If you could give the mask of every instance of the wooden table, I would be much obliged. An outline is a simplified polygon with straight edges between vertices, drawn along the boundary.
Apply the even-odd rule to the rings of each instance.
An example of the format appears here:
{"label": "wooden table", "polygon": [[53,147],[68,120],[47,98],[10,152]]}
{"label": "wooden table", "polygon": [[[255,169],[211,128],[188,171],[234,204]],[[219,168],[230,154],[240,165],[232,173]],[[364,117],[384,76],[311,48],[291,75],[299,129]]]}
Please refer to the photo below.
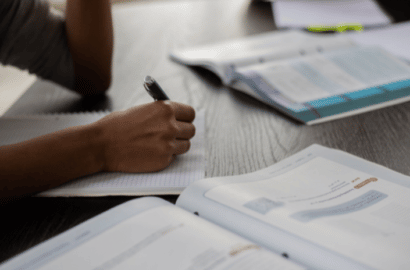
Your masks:
{"label": "wooden table", "polygon": [[[113,84],[107,96],[98,100],[84,99],[53,84],[38,81],[7,111],[6,115],[49,113],[62,113],[101,110],[115,111],[152,101],[141,85],[146,74],[155,77],[167,91],[172,100],[190,104],[197,109],[206,109],[206,177],[210,177],[243,174],[267,167],[297,152],[314,143],[346,151],[405,174],[410,175],[410,137],[410,103],[403,104],[315,126],[302,125],[250,97],[223,86],[215,76],[204,70],[187,68],[170,61],[168,55],[171,50],[274,30],[275,27],[269,3],[244,0],[198,0],[194,1],[162,1],[125,4],[114,9],[115,44]],[[72,198],[37,198],[33,197],[20,200],[1,208],[1,214],[0,262],[5,260],[100,213],[134,197]],[[177,196],[162,196],[174,203]]]}

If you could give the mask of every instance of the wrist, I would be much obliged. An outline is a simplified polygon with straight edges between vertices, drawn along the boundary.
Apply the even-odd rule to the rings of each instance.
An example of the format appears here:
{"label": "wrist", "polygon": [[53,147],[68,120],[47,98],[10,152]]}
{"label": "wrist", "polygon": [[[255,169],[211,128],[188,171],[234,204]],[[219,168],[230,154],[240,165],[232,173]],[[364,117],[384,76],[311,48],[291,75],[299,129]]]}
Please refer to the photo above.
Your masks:
{"label": "wrist", "polygon": [[90,153],[91,160],[92,166],[95,172],[99,172],[104,171],[105,163],[104,149],[105,141],[103,138],[103,132],[102,128],[98,125],[96,123],[84,126],[85,128],[85,138],[88,147],[87,152]]}

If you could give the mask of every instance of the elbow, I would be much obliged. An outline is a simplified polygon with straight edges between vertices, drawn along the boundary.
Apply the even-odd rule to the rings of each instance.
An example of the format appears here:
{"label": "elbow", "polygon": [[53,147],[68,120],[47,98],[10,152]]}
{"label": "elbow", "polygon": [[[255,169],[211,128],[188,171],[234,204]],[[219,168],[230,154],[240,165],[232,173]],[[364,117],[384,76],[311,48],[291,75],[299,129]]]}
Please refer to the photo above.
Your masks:
{"label": "elbow", "polygon": [[90,92],[94,95],[99,95],[106,94],[108,91],[111,85],[112,81],[112,77],[111,72],[110,72],[100,77],[100,78],[94,87],[94,91],[92,91]]}
{"label": "elbow", "polygon": [[75,91],[81,95],[86,97],[103,95],[107,93],[111,85],[112,80],[112,76],[111,71],[100,74],[94,72],[90,72],[82,75],[77,75],[75,79]]}

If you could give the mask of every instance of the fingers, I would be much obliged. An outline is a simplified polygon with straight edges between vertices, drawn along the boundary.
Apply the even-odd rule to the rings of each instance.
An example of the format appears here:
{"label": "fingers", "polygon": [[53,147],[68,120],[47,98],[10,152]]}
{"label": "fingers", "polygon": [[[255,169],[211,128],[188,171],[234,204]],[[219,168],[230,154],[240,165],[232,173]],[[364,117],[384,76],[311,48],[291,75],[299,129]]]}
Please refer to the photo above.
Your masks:
{"label": "fingers", "polygon": [[180,155],[186,153],[190,148],[190,141],[188,140],[176,140],[175,142],[175,146],[174,155]]}
{"label": "fingers", "polygon": [[178,130],[176,135],[176,139],[182,139],[187,140],[192,138],[195,134],[195,127],[193,124],[185,122],[178,122],[176,123]]}
{"label": "fingers", "polygon": [[178,128],[177,134],[176,135],[174,155],[180,155],[185,153],[189,150],[191,145],[189,140],[195,135],[195,126],[191,123],[195,118],[195,110],[191,106],[184,104],[173,102],[168,103],[171,105],[174,111],[175,117],[177,121],[176,123]]}
{"label": "fingers", "polygon": [[195,118],[195,111],[191,106],[184,104],[175,102],[167,101],[167,102],[172,108],[174,112],[176,120],[178,121],[187,122],[192,122]]}

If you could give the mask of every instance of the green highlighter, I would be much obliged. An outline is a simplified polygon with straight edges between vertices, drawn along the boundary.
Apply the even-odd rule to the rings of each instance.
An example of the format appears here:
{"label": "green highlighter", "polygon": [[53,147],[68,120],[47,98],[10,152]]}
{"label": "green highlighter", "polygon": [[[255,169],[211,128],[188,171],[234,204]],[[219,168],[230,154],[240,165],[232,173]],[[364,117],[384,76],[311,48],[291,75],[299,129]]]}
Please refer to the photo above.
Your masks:
{"label": "green highlighter", "polygon": [[334,26],[316,25],[312,25],[307,28],[308,31],[315,32],[336,32],[355,31],[361,31],[363,30],[363,26],[359,23],[340,23]]}

